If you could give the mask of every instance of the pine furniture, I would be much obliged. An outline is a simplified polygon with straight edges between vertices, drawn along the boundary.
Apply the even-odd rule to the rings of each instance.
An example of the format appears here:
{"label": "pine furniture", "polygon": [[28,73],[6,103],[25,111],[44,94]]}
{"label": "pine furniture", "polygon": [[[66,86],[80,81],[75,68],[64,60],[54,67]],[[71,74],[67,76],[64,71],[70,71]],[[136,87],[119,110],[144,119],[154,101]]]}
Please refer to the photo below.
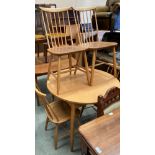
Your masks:
{"label": "pine furniture", "polygon": [[[88,53],[90,51],[91,51],[93,56],[92,57],[92,66],[90,67],[91,71],[90,70],[91,75],[90,80],[90,85],[93,85],[94,76],[94,72],[95,66],[98,66],[104,64],[104,62],[101,62],[97,64],[95,64],[96,62],[96,58],[97,50],[109,48],[110,49],[112,49],[113,53],[113,62],[114,74],[115,78],[117,76],[116,65],[116,57],[115,52],[116,54],[116,49],[117,43],[115,42],[107,42],[99,41],[99,34],[97,21],[96,12],[96,8],[92,7],[85,7],[81,8],[74,8],[74,12],[76,21],[75,20],[77,27],[78,30],[78,25],[80,25],[81,30],[77,31],[80,33],[76,34],[79,36],[77,37],[79,41],[78,41],[81,46],[86,48]],[[96,30],[93,29],[92,19],[92,15],[96,16],[95,17],[95,20]],[[94,40],[94,31],[97,35],[97,40]]]}
{"label": "pine furniture", "polygon": [[[47,99],[46,98],[46,94],[42,93],[39,89],[36,88],[35,90],[39,98],[40,102],[43,106],[45,110],[47,117],[46,119],[45,130],[47,130],[48,122],[54,123],[55,124],[54,139],[54,143],[55,149],[57,149],[58,137],[58,127],[62,124],[70,120],[71,118],[70,111],[70,107],[65,102],[60,100],[52,102],[53,103],[49,103]],[[77,109],[75,113],[77,117],[79,116],[79,112]]]}
{"label": "pine furniture", "polygon": [[[78,70],[80,68],[76,67],[79,65],[79,61],[76,62],[78,63],[74,66],[73,67],[72,60],[72,55],[77,53],[81,53],[83,52],[85,56],[84,63],[85,61],[85,70],[82,71],[86,73],[86,75],[88,84],[89,84],[88,69],[87,59],[86,58],[85,47],[73,44],[73,40],[71,28],[71,23],[69,19],[69,10],[73,10],[69,8],[46,8],[40,7],[42,14],[43,23],[45,31],[47,41],[48,45],[48,49],[47,50],[50,54],[58,57],[58,67],[57,72],[55,75],[52,71],[51,73],[51,65],[52,63],[50,58],[48,73],[48,79],[51,74],[55,77],[57,85],[57,94],[59,94],[60,88],[60,75],[65,72],[67,71],[69,71],[71,76],[73,69],[75,66]],[[65,55],[68,55],[69,61],[69,70],[61,71],[61,57]],[[66,27],[69,27],[69,31],[67,34],[66,31]],[[67,17],[67,19],[65,22],[65,17]]]}
{"label": "pine furniture", "polygon": [[94,75],[95,73],[95,77],[94,82],[92,86],[89,86],[86,81],[86,77],[79,69],[76,74],[76,77],[73,73],[71,76],[66,73],[62,74],[61,87],[61,93],[59,94],[57,94],[57,85],[55,82],[55,78],[52,76],[51,75],[47,81],[47,87],[50,93],[57,97],[58,98],[67,102],[71,107],[71,115],[70,134],[70,147],[71,151],[73,151],[74,139],[74,129],[75,111],[76,107],[82,106],[90,104],[96,104],[98,95],[104,95],[108,89],[115,86],[115,87],[119,87],[119,80],[110,74],[99,70],[95,70]]}

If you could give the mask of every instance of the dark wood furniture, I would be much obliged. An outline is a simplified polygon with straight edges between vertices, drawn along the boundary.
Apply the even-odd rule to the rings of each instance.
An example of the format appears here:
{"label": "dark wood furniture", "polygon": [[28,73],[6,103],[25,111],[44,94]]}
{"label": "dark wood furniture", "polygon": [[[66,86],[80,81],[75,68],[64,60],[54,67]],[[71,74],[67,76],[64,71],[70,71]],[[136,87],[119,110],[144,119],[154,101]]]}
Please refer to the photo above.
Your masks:
{"label": "dark wood furniture", "polygon": [[120,155],[120,113],[119,109],[117,109],[113,111],[113,112],[106,115],[102,116],[98,118],[79,127],[79,130],[81,142],[81,151],[82,155]]}
{"label": "dark wood furniture", "polygon": [[108,89],[104,96],[100,95],[99,97],[98,95],[98,101],[96,105],[97,107],[97,117],[104,115],[104,110],[114,103],[115,103],[120,100],[120,88],[116,87],[114,87],[109,89]]}

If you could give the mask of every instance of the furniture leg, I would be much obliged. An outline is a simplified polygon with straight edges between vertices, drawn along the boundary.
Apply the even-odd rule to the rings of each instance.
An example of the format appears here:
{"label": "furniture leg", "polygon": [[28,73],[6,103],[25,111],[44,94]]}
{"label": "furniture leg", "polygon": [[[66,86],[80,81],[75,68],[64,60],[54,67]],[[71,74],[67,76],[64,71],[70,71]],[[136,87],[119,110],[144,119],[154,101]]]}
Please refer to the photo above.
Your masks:
{"label": "furniture leg", "polygon": [[71,54],[68,55],[69,59],[69,64],[70,74],[71,76],[72,68],[72,61]]}
{"label": "furniture leg", "polygon": [[[37,102],[37,106],[40,106],[38,95],[36,95]],[[36,74],[35,76],[35,81],[38,86],[37,78]]]}
{"label": "furniture leg", "polygon": [[56,124],[54,132],[54,143],[55,149],[57,149],[58,137],[58,124]]}
{"label": "furniture leg", "polygon": [[92,87],[94,76],[94,72],[95,66],[96,56],[96,52],[98,51],[94,50],[93,53],[92,62],[91,75],[90,84]]}
{"label": "furniture leg", "polygon": [[47,131],[48,124],[49,120],[48,116],[46,119],[45,130]]}
{"label": "furniture leg", "polygon": [[89,82],[89,75],[88,64],[87,59],[86,52],[84,52],[84,60],[86,73],[88,85],[90,85]]}
{"label": "furniture leg", "polygon": [[78,53],[76,66],[75,68],[74,75],[76,75],[77,69],[77,68],[79,65],[80,57],[81,53],[82,52]]}
{"label": "furniture leg", "polygon": [[51,65],[52,55],[50,55],[49,65],[48,70],[48,74],[47,79],[48,81],[50,76],[51,70]]}
{"label": "furniture leg", "polygon": [[37,102],[37,106],[40,106],[39,101],[39,99],[37,95],[36,96]]}
{"label": "furniture leg", "polygon": [[70,148],[71,152],[73,152],[74,138],[74,128],[75,114],[75,104],[71,104],[71,114],[70,127]]}
{"label": "furniture leg", "polygon": [[39,58],[39,44],[37,44],[37,55]]}
{"label": "furniture leg", "polygon": [[83,106],[82,107],[82,108],[80,112],[80,117],[81,117],[85,107],[87,106],[85,105]]}
{"label": "furniture leg", "polygon": [[60,86],[60,76],[61,62],[61,56],[58,56],[58,65],[57,78],[57,94],[59,94]]}
{"label": "furniture leg", "polygon": [[44,51],[45,63],[49,62],[47,60],[47,49],[45,43],[44,45]]}
{"label": "furniture leg", "polygon": [[118,78],[117,77],[117,73],[116,66],[116,50],[114,46],[113,48],[113,61],[114,73],[114,77]]}

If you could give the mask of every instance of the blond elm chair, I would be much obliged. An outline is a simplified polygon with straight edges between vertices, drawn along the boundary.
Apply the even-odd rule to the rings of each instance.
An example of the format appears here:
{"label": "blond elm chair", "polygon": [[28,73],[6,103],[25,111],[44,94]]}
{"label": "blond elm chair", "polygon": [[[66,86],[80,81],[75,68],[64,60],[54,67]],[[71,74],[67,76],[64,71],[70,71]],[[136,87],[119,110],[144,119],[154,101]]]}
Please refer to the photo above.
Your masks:
{"label": "blond elm chair", "polygon": [[[113,52],[113,65],[112,63],[114,70],[114,76],[117,77],[116,66],[116,54],[115,56],[116,51],[115,46],[116,48],[117,44],[116,42],[110,42],[100,41],[99,38],[99,34],[97,21],[96,12],[96,8],[92,7],[87,7],[89,8],[83,7],[85,8],[74,8],[74,13],[76,21],[77,26],[77,30],[79,27],[79,33],[76,35],[78,35],[77,39],[79,39],[78,42],[79,44],[87,49],[87,51],[92,51],[92,66],[90,66],[91,72],[90,70],[91,75],[90,80],[90,85],[93,85],[94,73],[95,66],[100,66],[98,65],[106,64],[106,62],[100,61],[97,65],[96,62],[96,58],[97,50],[109,48],[111,48]],[[96,30],[93,29],[92,19],[92,15],[96,16],[95,17]],[[96,36],[96,40],[95,38]]]}
{"label": "blond elm chair", "polygon": [[[70,106],[68,104],[63,101],[59,100],[58,101],[54,101],[51,103],[50,104],[46,98],[46,94],[42,93],[36,86],[35,91],[39,98],[41,106],[42,104],[43,106],[43,107],[46,113],[47,118],[46,119],[45,130],[47,130],[48,124],[50,122],[55,124],[54,135],[54,145],[55,149],[57,149],[58,139],[58,129],[60,125],[70,120],[71,118],[71,116],[70,111],[71,113]],[[76,112],[76,116],[78,119],[78,124],[79,122],[79,112],[77,108]]]}
{"label": "blond elm chair", "polygon": [[[59,94],[60,88],[60,75],[63,73],[70,72],[70,76],[75,67],[80,70],[86,73],[86,76],[88,84],[89,84],[88,65],[85,52],[86,48],[83,46],[73,44],[73,39],[72,35],[70,18],[69,14],[69,10],[73,10],[69,8],[46,8],[40,7],[42,15],[43,25],[44,25],[45,33],[48,45],[48,47],[47,51],[51,54],[51,58],[49,63],[48,76],[48,80],[51,74],[56,80],[57,84],[57,94]],[[72,55],[78,53],[84,53],[85,57],[84,61],[85,65],[85,69],[76,67],[79,65],[78,60],[75,66],[73,66],[72,61]],[[65,70],[62,70],[61,67],[61,57],[65,55],[68,55],[69,61],[69,69]],[[52,72],[51,73],[51,69],[52,57],[53,55],[58,57],[58,67],[57,72],[56,74]],[[66,27],[70,28],[68,33],[66,33]]]}

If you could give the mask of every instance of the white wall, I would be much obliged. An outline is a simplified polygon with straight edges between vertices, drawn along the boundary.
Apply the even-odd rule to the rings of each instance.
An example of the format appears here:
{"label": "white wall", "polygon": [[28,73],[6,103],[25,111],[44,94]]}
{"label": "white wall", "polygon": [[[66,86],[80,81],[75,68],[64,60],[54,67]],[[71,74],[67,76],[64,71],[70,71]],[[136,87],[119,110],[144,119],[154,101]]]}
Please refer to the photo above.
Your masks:
{"label": "white wall", "polygon": [[106,2],[106,0],[35,0],[36,5],[37,4],[42,3],[48,3],[46,4],[50,3],[54,3],[58,6],[56,7],[71,7],[69,6],[78,7],[88,6],[86,7],[93,6],[104,6]]}

